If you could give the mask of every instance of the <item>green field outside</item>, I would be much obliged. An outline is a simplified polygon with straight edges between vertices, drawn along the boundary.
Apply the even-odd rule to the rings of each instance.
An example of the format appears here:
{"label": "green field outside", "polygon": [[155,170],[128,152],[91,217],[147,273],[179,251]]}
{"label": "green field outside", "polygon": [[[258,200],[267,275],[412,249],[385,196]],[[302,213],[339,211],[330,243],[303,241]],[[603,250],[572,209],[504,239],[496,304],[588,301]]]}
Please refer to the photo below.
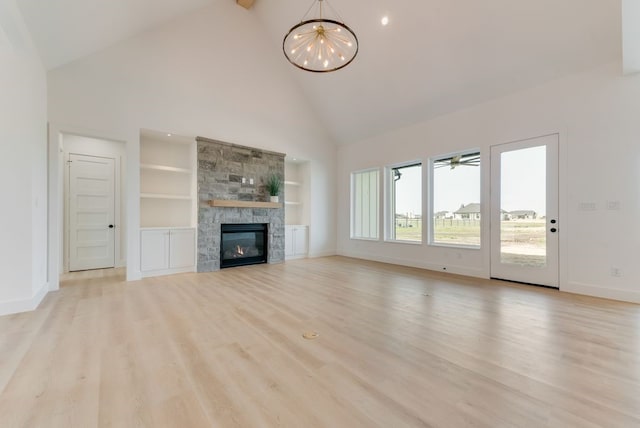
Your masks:
{"label": "green field outside", "polygon": [[396,239],[399,240],[415,241],[419,242],[422,238],[422,223],[421,219],[402,219],[396,221]]}
{"label": "green field outside", "polygon": [[441,244],[480,246],[480,220],[460,219],[436,219],[434,222],[434,243]]}
{"label": "green field outside", "polygon": [[[537,265],[544,263],[545,245],[545,220],[540,218],[535,220],[513,220],[501,222],[501,230],[503,261],[509,259],[518,260],[522,259],[521,264],[528,264]],[[444,219],[436,219],[434,227],[434,243],[458,245],[480,245],[480,220]],[[420,241],[422,237],[422,219],[408,219],[396,223],[396,240]]]}

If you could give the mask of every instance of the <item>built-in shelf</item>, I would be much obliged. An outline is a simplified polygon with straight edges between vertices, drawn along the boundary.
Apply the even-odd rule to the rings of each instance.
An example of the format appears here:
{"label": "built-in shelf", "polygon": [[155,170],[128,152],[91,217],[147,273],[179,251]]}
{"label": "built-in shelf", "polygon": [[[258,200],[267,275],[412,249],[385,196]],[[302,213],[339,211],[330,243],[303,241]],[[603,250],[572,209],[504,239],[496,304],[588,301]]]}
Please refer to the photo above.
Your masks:
{"label": "built-in shelf", "polygon": [[[305,206],[307,200],[309,177],[309,168],[307,163],[303,162],[297,162],[285,161],[284,193],[285,221],[285,225],[298,225],[307,223],[309,211]],[[291,250],[291,243],[289,243],[288,250]]]}
{"label": "built-in shelf", "polygon": [[140,169],[151,170],[162,171],[169,172],[185,174],[191,174],[192,170],[190,169],[174,167],[165,165],[151,164],[140,164]]}
{"label": "built-in shelf", "polygon": [[282,208],[282,203],[268,202],[249,201],[227,200],[209,200],[208,203],[211,207],[219,207],[242,208]]}
{"label": "built-in shelf", "polygon": [[195,138],[174,135],[168,136],[166,132],[147,130],[140,130],[140,227],[164,227],[189,226],[194,227],[197,223],[197,159]]}
{"label": "built-in shelf", "polygon": [[183,200],[188,200],[192,199],[190,196],[186,195],[161,194],[157,193],[141,193],[140,196],[141,198],[152,199],[160,199]]}
{"label": "built-in shelf", "polygon": [[197,151],[195,138],[178,136],[151,130],[140,130],[140,137],[140,247],[139,269],[143,277],[195,271],[197,250],[196,242],[197,232]]}

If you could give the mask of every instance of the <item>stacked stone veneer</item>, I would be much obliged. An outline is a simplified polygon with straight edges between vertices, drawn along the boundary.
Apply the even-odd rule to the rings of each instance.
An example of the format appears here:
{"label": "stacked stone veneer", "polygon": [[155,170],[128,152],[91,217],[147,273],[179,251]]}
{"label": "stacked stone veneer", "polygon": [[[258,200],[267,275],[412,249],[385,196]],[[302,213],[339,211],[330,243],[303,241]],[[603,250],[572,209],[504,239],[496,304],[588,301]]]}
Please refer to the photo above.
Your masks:
{"label": "stacked stone veneer", "polygon": [[[210,207],[207,201],[215,199],[249,201],[269,201],[269,195],[265,188],[265,183],[272,174],[278,175],[284,182],[284,154],[261,150],[197,137],[197,157],[198,169],[197,173],[199,205],[198,212],[198,273],[220,270],[220,254],[221,224],[240,223],[268,223],[268,263],[277,263],[284,261],[284,208],[242,208]],[[280,202],[284,201],[284,186],[281,187]]]}

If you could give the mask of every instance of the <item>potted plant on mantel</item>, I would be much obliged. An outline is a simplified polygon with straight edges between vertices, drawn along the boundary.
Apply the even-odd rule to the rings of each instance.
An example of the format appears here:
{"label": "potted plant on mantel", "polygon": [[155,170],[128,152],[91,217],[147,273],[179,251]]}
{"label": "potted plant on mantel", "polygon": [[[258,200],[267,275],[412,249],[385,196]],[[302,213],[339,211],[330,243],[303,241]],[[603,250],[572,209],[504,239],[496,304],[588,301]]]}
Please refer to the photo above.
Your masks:
{"label": "potted plant on mantel", "polygon": [[282,183],[280,179],[277,175],[273,174],[268,179],[266,184],[266,188],[269,193],[271,202],[279,202],[279,196],[280,190]]}

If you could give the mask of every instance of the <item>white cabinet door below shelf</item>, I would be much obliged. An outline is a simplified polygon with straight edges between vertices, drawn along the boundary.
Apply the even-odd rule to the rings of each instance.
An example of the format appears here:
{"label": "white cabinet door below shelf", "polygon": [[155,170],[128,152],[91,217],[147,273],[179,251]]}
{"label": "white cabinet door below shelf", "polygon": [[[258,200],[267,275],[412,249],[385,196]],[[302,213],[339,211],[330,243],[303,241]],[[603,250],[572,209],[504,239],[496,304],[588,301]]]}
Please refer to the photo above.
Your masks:
{"label": "white cabinet door below shelf", "polygon": [[172,230],[170,233],[170,241],[169,250],[170,254],[169,259],[171,269],[189,267],[195,265],[195,230],[191,229],[182,229],[178,230]]}
{"label": "white cabinet door below shelf", "polygon": [[300,225],[285,225],[285,258],[299,258],[302,256],[306,256],[308,252],[308,226]]}
{"label": "white cabinet door below shelf", "polygon": [[288,226],[287,224],[285,227],[285,257],[293,256],[294,254],[294,233],[293,226]]}
{"label": "white cabinet door below shelf", "polygon": [[148,271],[166,269],[169,267],[169,230],[149,230],[141,232],[141,271]]}
{"label": "white cabinet door below shelf", "polygon": [[305,255],[308,253],[307,247],[307,227],[302,226],[296,228],[294,232],[294,255],[298,256]]}

